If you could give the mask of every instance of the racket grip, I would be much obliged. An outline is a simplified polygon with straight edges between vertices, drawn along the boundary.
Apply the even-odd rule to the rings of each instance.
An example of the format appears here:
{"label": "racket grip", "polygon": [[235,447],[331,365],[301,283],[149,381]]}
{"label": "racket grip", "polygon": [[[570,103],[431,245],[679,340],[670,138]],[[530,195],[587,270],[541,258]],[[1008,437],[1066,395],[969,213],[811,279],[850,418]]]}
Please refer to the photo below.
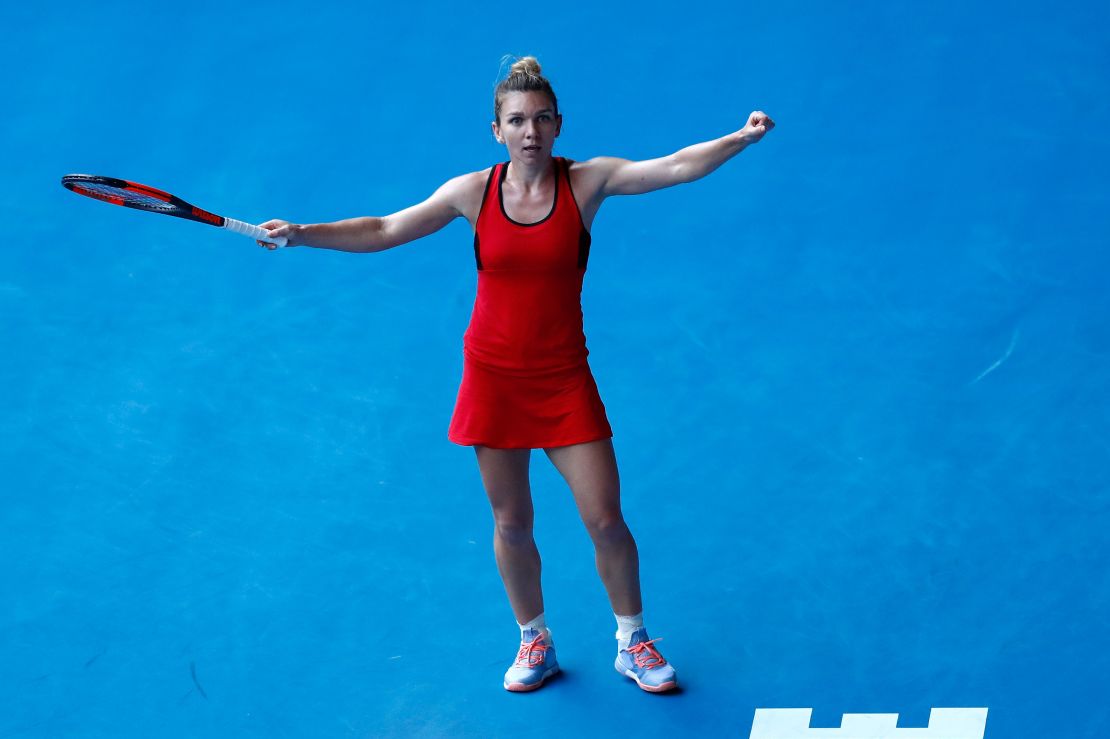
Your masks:
{"label": "racket grip", "polygon": [[230,218],[225,218],[223,227],[234,232],[256,239],[276,244],[279,247],[284,247],[287,241],[285,237],[269,238],[267,230],[261,227]]}

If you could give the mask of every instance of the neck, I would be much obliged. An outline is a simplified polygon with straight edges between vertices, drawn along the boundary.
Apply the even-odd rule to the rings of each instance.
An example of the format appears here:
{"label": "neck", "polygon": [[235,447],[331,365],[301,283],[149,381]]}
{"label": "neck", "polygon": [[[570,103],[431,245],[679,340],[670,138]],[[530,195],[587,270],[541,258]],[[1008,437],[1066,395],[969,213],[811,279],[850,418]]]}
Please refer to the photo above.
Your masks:
{"label": "neck", "polygon": [[553,171],[554,157],[548,157],[546,161],[527,164],[511,158],[506,175],[506,179],[527,188],[533,187],[542,184]]}

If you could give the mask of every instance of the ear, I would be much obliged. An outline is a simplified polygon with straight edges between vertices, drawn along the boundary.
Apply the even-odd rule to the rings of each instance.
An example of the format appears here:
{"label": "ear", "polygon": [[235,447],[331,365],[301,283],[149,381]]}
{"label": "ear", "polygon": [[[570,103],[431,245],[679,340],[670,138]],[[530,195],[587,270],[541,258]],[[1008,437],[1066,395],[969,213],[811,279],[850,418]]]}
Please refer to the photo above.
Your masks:
{"label": "ear", "polygon": [[500,132],[500,127],[497,121],[493,121],[491,124],[491,130],[494,137],[497,142],[503,145],[505,142]]}

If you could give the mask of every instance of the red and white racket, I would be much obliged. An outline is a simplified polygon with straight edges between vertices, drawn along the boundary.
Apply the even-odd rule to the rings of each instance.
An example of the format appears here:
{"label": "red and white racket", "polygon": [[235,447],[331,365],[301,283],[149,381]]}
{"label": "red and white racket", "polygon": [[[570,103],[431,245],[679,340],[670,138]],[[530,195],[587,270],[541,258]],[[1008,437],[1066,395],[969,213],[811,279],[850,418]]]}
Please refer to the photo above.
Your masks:
{"label": "red and white racket", "polygon": [[169,193],[141,184],[116,178],[78,174],[72,174],[62,177],[62,185],[74,192],[105,202],[131,208],[183,218],[219,227],[282,247],[286,245],[285,237],[270,238],[266,229],[238,220],[224,217],[201,209]]}

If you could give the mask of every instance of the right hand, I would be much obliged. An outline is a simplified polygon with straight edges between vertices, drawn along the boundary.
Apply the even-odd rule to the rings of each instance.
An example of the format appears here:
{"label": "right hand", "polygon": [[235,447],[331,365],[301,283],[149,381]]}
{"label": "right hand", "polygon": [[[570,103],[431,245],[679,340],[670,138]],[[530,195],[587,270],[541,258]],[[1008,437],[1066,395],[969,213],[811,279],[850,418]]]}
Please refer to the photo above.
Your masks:
{"label": "right hand", "polygon": [[[261,228],[267,229],[271,238],[286,237],[286,247],[302,245],[304,242],[300,240],[304,226],[279,219],[273,219],[260,224]],[[259,240],[255,241],[262,247],[272,250],[279,248],[276,244],[266,241]]]}
{"label": "right hand", "polygon": [[774,121],[767,115],[761,111],[752,111],[749,117],[747,124],[740,132],[741,137],[749,144],[757,143],[769,131],[775,127]]}

